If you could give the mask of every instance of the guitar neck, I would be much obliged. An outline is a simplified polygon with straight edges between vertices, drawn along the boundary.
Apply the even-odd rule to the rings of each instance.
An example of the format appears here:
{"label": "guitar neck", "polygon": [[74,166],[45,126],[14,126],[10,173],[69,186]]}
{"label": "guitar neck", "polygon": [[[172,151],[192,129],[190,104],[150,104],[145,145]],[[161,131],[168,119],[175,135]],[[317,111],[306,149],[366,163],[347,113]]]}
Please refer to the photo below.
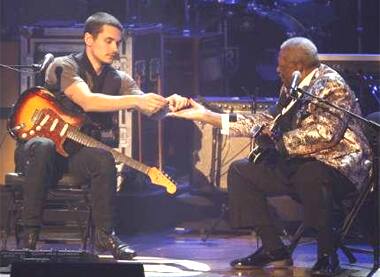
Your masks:
{"label": "guitar neck", "polygon": [[149,170],[151,168],[133,159],[106,145],[87,135],[80,132],[79,130],[72,126],[71,125],[67,131],[66,136],[70,139],[82,145],[89,147],[98,148],[111,152],[113,156],[117,162],[122,162],[130,167],[146,174]]}

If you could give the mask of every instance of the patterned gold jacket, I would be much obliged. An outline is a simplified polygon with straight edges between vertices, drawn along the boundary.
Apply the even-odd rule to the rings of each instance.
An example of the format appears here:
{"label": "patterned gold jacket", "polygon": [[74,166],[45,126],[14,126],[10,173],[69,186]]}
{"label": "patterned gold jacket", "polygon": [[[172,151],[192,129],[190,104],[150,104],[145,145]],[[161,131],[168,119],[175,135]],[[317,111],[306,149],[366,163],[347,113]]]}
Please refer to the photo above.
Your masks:
{"label": "patterned gold jacket", "polygon": [[[276,147],[282,150],[289,158],[296,157],[314,158],[337,169],[359,187],[370,174],[371,151],[367,140],[363,133],[362,126],[359,122],[343,112],[322,104],[316,104],[316,100],[312,100],[310,96],[303,96],[297,109],[289,120],[288,125],[277,143]],[[339,74],[328,66],[321,64],[314,75],[309,86],[306,91],[312,94],[353,112],[359,114],[361,113],[355,95]],[[253,115],[245,115],[238,121],[230,124],[230,136],[251,136],[252,128],[260,124],[270,124],[273,118],[273,113],[269,110]],[[287,99],[287,89],[283,86],[280,91],[280,99]],[[276,108],[278,112],[282,108],[281,103],[277,103]]]}

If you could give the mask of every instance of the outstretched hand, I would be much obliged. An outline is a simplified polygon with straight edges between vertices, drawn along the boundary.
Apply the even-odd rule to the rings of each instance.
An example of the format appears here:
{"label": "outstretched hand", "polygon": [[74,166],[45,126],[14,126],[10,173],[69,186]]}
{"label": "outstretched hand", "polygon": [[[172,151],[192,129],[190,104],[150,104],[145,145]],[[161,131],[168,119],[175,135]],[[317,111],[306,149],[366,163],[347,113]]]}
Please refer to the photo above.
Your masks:
{"label": "outstretched hand", "polygon": [[168,113],[167,116],[192,120],[201,120],[205,114],[206,108],[202,105],[190,98],[189,100],[188,98],[188,104],[186,108]]}
{"label": "outstretched hand", "polygon": [[165,109],[169,104],[169,101],[162,96],[154,93],[147,93],[139,96],[139,100],[136,104],[136,108],[141,112],[142,112],[148,116],[156,113],[161,110]]}
{"label": "outstretched hand", "polygon": [[181,96],[177,94],[174,94],[170,96],[165,99],[169,102],[169,109],[171,112],[175,112],[183,109],[189,106],[190,105],[189,100],[188,98],[184,97]]}

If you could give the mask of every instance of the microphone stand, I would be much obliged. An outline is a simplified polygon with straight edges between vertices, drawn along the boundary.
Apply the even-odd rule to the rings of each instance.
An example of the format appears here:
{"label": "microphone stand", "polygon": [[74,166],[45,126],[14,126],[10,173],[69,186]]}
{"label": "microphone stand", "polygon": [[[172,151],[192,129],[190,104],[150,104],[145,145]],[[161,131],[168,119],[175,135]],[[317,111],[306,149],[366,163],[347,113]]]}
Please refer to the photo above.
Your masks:
{"label": "microphone stand", "polygon": [[11,67],[17,69],[31,69],[35,72],[36,71],[38,72],[40,70],[41,66],[41,64],[33,64],[29,65],[6,65],[7,67]]}
{"label": "microphone stand", "polygon": [[349,114],[350,116],[360,120],[361,121],[365,122],[367,126],[376,130],[380,131],[380,124],[374,121],[370,120],[367,119],[363,117],[348,110],[329,102],[328,101],[324,99],[309,93],[306,91],[300,88],[298,88],[295,90],[303,95],[306,95],[312,98],[317,100],[317,101],[332,107],[340,111],[342,111],[345,113]]}
{"label": "microphone stand", "polygon": [[[380,124],[374,121],[365,118],[348,110],[329,102],[328,101],[317,96],[313,95],[306,91],[300,88],[297,88],[296,91],[302,95],[306,95],[319,102],[338,110],[343,112],[354,118],[359,120],[365,123],[367,127],[374,131],[377,136],[374,140],[374,145],[370,148],[374,149],[373,158],[373,175],[371,180],[371,184],[368,186],[368,190],[364,192],[362,197],[356,201],[354,207],[351,209],[355,212],[350,215],[350,221],[344,223],[340,239],[340,243],[348,232],[350,228],[354,218],[363,204],[365,199],[368,195],[371,190],[377,194],[375,206],[375,217],[376,224],[374,232],[373,253],[373,268],[367,276],[378,276],[379,272],[380,256],[380,233],[379,229],[380,221],[379,200],[380,202],[379,175],[379,159],[380,149],[378,144],[379,140]],[[313,103],[318,105],[320,103]],[[345,246],[342,247],[346,248]],[[346,250],[350,251],[349,249]]]}

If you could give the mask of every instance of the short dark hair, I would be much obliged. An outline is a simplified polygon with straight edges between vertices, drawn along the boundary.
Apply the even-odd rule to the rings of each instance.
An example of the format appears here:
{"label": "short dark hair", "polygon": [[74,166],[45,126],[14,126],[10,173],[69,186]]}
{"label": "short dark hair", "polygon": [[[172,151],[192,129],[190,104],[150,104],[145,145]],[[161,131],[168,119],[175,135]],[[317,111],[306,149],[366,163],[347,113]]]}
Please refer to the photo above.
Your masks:
{"label": "short dark hair", "polygon": [[109,25],[113,26],[117,28],[121,31],[123,31],[123,27],[119,20],[114,17],[114,16],[105,12],[97,12],[88,17],[86,21],[85,22],[84,29],[84,33],[88,32],[89,33],[96,38],[98,34],[102,31],[102,27],[105,25]]}

